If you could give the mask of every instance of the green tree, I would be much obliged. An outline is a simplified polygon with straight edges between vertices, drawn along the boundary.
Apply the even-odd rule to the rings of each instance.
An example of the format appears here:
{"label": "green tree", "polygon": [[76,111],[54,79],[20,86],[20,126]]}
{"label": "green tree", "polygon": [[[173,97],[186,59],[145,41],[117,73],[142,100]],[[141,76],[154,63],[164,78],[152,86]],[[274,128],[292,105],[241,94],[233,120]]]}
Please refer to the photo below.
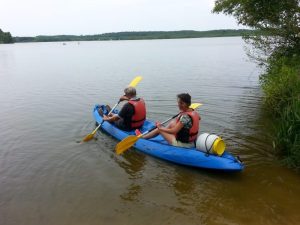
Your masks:
{"label": "green tree", "polygon": [[233,16],[237,19],[238,23],[260,31],[255,35],[249,35],[244,37],[246,41],[250,42],[258,52],[252,53],[252,57],[259,60],[259,63],[265,64],[265,73],[260,76],[260,80],[265,94],[265,106],[271,112],[274,123],[275,131],[273,146],[278,152],[284,156],[284,162],[289,166],[300,170],[300,0],[216,0],[213,12],[218,13],[222,13]]}
{"label": "green tree", "polygon": [[13,43],[13,39],[10,33],[8,32],[3,32],[0,28],[0,44],[3,43]]}
{"label": "green tree", "polygon": [[216,0],[213,12],[217,13],[221,13],[234,16],[239,24],[247,26],[261,31],[258,35],[245,37],[248,42],[255,46],[255,48],[263,52],[267,56],[274,56],[277,54],[292,54],[300,52],[300,5],[299,0]]}

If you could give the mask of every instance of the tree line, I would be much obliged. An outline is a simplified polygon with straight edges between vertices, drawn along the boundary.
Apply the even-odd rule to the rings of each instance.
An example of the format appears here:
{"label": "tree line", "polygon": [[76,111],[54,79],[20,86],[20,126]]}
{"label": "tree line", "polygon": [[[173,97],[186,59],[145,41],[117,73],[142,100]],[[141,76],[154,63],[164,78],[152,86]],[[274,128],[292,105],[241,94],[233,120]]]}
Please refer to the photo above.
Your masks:
{"label": "tree line", "polygon": [[189,38],[217,37],[225,37],[236,36],[251,35],[255,33],[255,31],[246,29],[240,29],[236,30],[232,29],[227,29],[225,30],[198,31],[189,30],[177,31],[153,31],[131,32],[122,32],[108,33],[92,35],[62,35],[48,36],[42,35],[34,37],[14,37],[14,42],[43,42],[76,41],[96,41],[119,40],[132,40],[155,39],[166,39]]}

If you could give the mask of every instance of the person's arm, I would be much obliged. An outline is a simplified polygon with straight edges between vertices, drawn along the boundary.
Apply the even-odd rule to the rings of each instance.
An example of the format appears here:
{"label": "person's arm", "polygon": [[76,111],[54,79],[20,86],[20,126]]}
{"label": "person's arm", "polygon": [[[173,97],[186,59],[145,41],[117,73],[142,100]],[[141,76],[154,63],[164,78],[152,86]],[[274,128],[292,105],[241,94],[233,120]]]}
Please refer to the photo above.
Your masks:
{"label": "person's arm", "polygon": [[131,105],[127,103],[122,107],[122,108],[118,114],[114,114],[112,113],[108,116],[104,115],[103,118],[104,121],[113,122],[114,122],[122,118],[123,119],[127,116],[133,114],[133,111],[131,114],[130,109]]}
{"label": "person's arm", "polygon": [[176,134],[183,128],[184,124],[182,124],[179,120],[179,122],[175,124],[176,125],[171,128],[169,128],[163,127],[159,122],[157,125],[158,130],[161,131],[171,134]]}
{"label": "person's arm", "polygon": [[111,115],[113,116],[108,116],[104,115],[103,118],[104,121],[113,122],[118,120],[121,118],[116,114]]}

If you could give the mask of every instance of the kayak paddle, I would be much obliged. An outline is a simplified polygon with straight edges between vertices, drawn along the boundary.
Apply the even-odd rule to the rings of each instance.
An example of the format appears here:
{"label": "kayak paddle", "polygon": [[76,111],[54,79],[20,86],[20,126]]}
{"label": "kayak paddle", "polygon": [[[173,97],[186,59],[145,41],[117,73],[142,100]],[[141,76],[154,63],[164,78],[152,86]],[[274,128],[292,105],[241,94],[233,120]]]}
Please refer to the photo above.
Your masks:
{"label": "kayak paddle", "polygon": [[[102,125],[104,121],[103,119],[102,121],[93,131],[93,132],[87,135],[83,138],[83,141],[86,142],[90,140],[94,137],[94,135],[97,131]],[[131,87],[136,87],[138,83],[142,80],[142,76],[138,76],[134,78],[128,86]],[[108,114],[108,115],[117,107],[120,102],[120,101],[118,101],[111,110]]]}
{"label": "kayak paddle", "polygon": [[[133,135],[131,135],[127,137],[117,144],[115,149],[117,154],[119,155],[121,154],[128,149],[133,146],[136,142],[137,141],[145,135],[150,132],[157,128],[157,126],[154,126],[153,128],[137,136]],[[201,103],[192,103],[190,106],[190,108],[194,109],[194,110],[202,105]],[[162,124],[164,124],[177,117],[180,113],[178,113],[178,114],[172,117],[161,123]]]}

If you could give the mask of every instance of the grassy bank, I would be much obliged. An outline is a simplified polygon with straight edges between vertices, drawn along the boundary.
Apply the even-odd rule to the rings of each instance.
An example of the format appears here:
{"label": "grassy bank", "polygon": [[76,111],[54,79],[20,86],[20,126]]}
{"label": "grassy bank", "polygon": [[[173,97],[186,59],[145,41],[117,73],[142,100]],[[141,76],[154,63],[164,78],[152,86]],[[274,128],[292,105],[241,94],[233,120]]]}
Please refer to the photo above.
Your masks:
{"label": "grassy bank", "polygon": [[262,87],[263,87],[265,94],[265,105],[268,111],[270,112],[275,123],[275,132],[273,145],[276,151],[283,158],[283,162],[288,166],[300,170],[300,55],[294,55],[289,57],[280,57],[271,59],[268,65],[269,65],[265,74],[261,76]]}

